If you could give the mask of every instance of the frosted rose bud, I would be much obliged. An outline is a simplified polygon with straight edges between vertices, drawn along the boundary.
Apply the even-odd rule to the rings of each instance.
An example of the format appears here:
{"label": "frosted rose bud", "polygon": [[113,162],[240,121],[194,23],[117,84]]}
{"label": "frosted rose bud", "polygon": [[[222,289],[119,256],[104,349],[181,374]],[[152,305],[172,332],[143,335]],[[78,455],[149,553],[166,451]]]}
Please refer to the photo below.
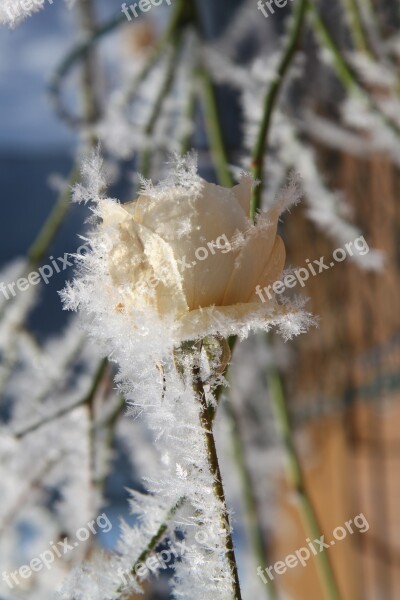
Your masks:
{"label": "frosted rose bud", "polygon": [[262,214],[254,226],[248,219],[250,205],[252,181],[250,177],[244,177],[238,185],[230,189],[209,183],[199,178],[198,191],[186,190],[181,186],[169,186],[162,194],[157,190],[141,196],[135,201],[122,205],[108,201],[100,203],[100,213],[103,219],[102,228],[112,241],[108,256],[109,275],[118,292],[119,301],[115,304],[115,310],[128,314],[132,311],[152,308],[166,323],[173,324],[175,340],[195,339],[215,333],[226,335],[248,328],[263,327],[277,306],[275,301],[263,304],[256,293],[257,286],[265,287],[275,282],[279,277],[284,266],[285,252],[283,241],[277,234],[277,223],[280,212],[278,206]]}

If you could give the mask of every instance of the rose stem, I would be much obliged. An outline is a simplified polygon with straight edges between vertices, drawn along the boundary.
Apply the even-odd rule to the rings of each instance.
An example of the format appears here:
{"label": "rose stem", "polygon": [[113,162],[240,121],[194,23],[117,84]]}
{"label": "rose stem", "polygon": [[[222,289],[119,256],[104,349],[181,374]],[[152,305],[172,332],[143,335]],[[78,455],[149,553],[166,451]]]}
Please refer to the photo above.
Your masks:
{"label": "rose stem", "polygon": [[[197,69],[197,73],[200,83],[200,98],[203,104],[204,122],[206,133],[209,143],[212,159],[219,183],[222,186],[231,187],[235,184],[229,168],[229,161],[221,127],[214,85],[212,79],[209,74],[207,67],[204,63],[200,63]],[[202,38],[202,32],[201,19],[193,3],[193,12],[192,14],[193,24],[200,38]]]}
{"label": "rose stem", "polygon": [[242,600],[237,566],[228,514],[226,510],[226,501],[219,464],[213,430],[213,423],[212,414],[209,409],[206,398],[198,367],[193,368],[194,382],[194,388],[200,403],[200,421],[204,431],[207,449],[209,467],[214,480],[214,491],[223,508],[224,513],[221,513],[221,518],[222,526],[226,533],[226,543],[227,555],[234,581],[233,588],[235,600]]}
{"label": "rose stem", "polygon": [[[288,478],[295,490],[300,501],[301,514],[306,528],[313,539],[320,539],[322,535],[320,526],[312,503],[307,493],[303,473],[293,439],[293,431],[283,391],[281,380],[278,371],[274,368],[270,368],[267,379],[278,428],[282,437],[287,460]],[[320,578],[325,594],[326,600],[340,600],[341,596],[337,585],[329,557],[326,551],[317,554],[317,565]]]}
{"label": "rose stem", "polygon": [[[263,115],[255,147],[252,156],[252,163],[251,167],[254,180],[262,182],[264,174],[264,156],[268,143],[268,139],[273,111],[286,76],[293,59],[296,53],[298,44],[302,30],[307,7],[307,0],[299,0],[295,7],[292,26],[288,36],[287,45],[280,60],[274,80],[269,88],[265,98]],[[262,186],[259,185],[254,188],[252,198],[250,213],[250,217],[253,221],[257,211],[261,205],[261,198]]]}
{"label": "rose stem", "polygon": [[[250,531],[250,537],[254,554],[259,563],[263,564],[267,556],[265,545],[260,530],[257,525],[260,521],[255,492],[251,476],[246,464],[244,447],[240,435],[240,425],[238,416],[230,403],[227,407],[227,413],[232,425],[232,444],[237,466],[242,484],[243,499],[249,521],[252,525]],[[219,184],[233,186],[233,179],[228,167],[228,160],[221,129],[215,95],[212,82],[206,69],[202,69],[201,74],[201,80],[208,90],[202,97],[205,104],[205,118],[208,123],[207,130],[209,142],[211,147],[214,164],[217,173]],[[270,600],[274,600],[277,596],[274,582],[269,581],[265,588],[266,597]],[[232,336],[229,341],[230,347],[233,352],[237,337]],[[224,389],[221,385],[216,392],[217,405],[218,399]],[[210,408],[209,412],[213,419],[215,410]]]}

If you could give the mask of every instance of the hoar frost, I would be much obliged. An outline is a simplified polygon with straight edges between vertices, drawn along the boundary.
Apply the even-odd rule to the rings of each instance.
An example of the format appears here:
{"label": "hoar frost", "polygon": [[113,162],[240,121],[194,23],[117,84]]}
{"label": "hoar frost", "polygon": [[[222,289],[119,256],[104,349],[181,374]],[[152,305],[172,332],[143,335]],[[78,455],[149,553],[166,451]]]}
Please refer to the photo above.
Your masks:
{"label": "hoar frost", "polygon": [[[105,197],[101,161],[97,155],[84,168],[86,184],[75,187],[75,197],[79,202],[92,200],[94,217],[100,219],[90,236],[92,250],[85,256],[75,257],[80,264],[76,278],[61,292],[66,308],[79,310],[88,332],[119,367],[116,381],[133,414],[144,419],[157,447],[159,460],[152,462],[144,479],[148,494],[132,493],[132,511],[139,516],[139,524],[134,527],[124,525],[116,553],[72,572],[59,594],[59,599],[86,598],[89,588],[91,600],[115,597],[122,584],[117,572],[131,573],[137,560],[163,522],[168,521],[167,536],[172,537],[177,529],[183,532],[188,549],[176,564],[172,585],[174,598],[231,600],[235,578],[229,554],[229,514],[223,498],[214,492],[218,477],[210,462],[209,432],[204,425],[204,416],[210,407],[216,408],[215,389],[225,382],[222,371],[227,362],[223,339],[232,334],[244,337],[252,330],[266,330],[277,325],[285,338],[303,332],[312,318],[298,306],[285,302],[261,303],[255,293],[256,284],[264,286],[279,278],[285,259],[284,245],[277,233],[278,218],[282,211],[299,198],[298,180],[293,179],[269,211],[260,215],[253,225],[248,218],[253,181],[246,174],[232,190],[205,182],[198,174],[195,155],[175,158],[164,181],[155,186],[149,181],[142,181],[142,192],[137,200],[126,204]],[[141,577],[127,578],[126,592],[141,589]]]}

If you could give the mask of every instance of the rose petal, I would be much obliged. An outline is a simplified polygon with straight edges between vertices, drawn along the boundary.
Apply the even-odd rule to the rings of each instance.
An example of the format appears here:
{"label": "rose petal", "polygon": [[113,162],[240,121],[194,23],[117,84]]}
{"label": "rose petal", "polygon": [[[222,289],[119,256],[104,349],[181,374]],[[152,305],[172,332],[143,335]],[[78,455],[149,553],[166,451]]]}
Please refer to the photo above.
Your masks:
{"label": "rose petal", "polygon": [[[275,243],[276,237],[278,215],[276,210],[272,210],[263,217],[263,223],[255,226],[249,234],[245,244],[242,248],[238,257],[237,262],[225,291],[222,303],[225,306],[239,302],[247,302],[253,294],[254,290],[271,258],[271,254]],[[265,222],[270,223],[266,228]]]}
{"label": "rose petal", "polygon": [[[230,241],[237,231],[243,231],[248,228],[249,222],[233,190],[221,187],[204,181],[202,193],[197,197],[186,197],[176,193],[160,200],[141,196],[136,203],[134,217],[136,221],[153,230],[169,244],[177,261],[185,259],[190,268],[182,267],[183,287],[188,305],[191,309],[221,303],[228,282],[233,269],[236,252],[224,252],[214,247],[214,253],[207,244],[215,241],[223,235]],[[183,233],[176,228],[182,224]],[[186,223],[188,232],[184,232]],[[133,207],[129,206],[128,210],[131,211]]]}
{"label": "rose petal", "polygon": [[136,223],[130,215],[119,224],[120,233],[119,244],[114,247],[110,253],[110,274],[117,284],[125,287],[126,294],[124,295],[123,302],[125,306],[142,307],[148,304],[155,305],[160,314],[173,313],[180,315],[187,312],[188,308],[183,291],[181,277],[170,246],[156,234],[145,227]]}
{"label": "rose petal", "polygon": [[[286,254],[284,243],[281,237],[277,235],[270,259],[266,264],[257,284],[262,288],[267,287],[278,281],[284,267]],[[249,297],[249,302],[260,301],[259,297],[253,289],[253,294]]]}

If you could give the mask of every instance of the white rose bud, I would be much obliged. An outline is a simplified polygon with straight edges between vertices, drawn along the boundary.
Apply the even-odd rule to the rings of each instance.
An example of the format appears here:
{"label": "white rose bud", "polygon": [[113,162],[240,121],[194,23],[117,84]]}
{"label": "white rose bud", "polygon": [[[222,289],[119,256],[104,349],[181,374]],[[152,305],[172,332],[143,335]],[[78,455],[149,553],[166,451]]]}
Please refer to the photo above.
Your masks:
{"label": "white rose bud", "polygon": [[137,200],[123,205],[108,201],[100,202],[103,232],[110,234],[112,241],[108,256],[108,267],[111,280],[118,290],[120,301],[116,303],[115,309],[126,314],[149,307],[156,311],[161,319],[172,322],[176,341],[199,338],[215,333],[226,335],[240,332],[244,327],[255,328],[270,319],[277,309],[275,301],[263,304],[256,293],[257,286],[265,287],[275,282],[280,276],[285,260],[284,242],[277,234],[277,223],[280,212],[278,206],[263,214],[254,226],[248,219],[251,195],[252,181],[250,177],[244,177],[239,184],[230,190],[199,179],[199,191],[195,193],[178,186],[170,186],[164,194],[157,193],[140,196]]}

